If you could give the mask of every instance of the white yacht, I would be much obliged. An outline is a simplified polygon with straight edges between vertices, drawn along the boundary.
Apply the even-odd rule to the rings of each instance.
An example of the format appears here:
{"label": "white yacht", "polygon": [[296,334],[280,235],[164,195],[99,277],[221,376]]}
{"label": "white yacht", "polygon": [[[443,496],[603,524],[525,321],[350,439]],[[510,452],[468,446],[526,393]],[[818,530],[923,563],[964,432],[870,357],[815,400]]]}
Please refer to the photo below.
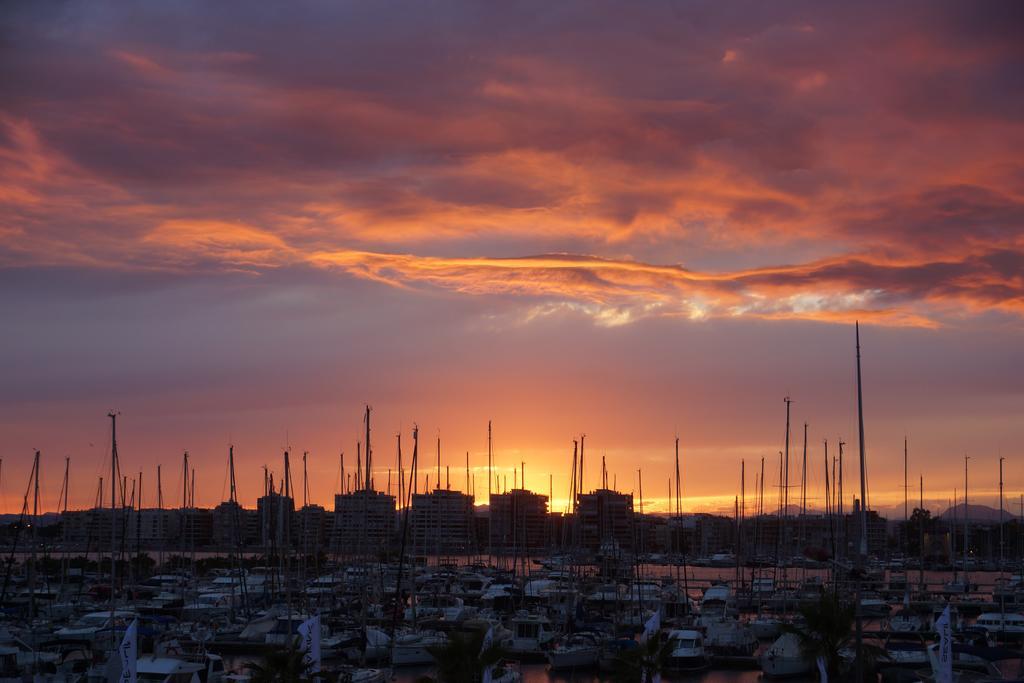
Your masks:
{"label": "white yacht", "polygon": [[555,635],[552,630],[550,621],[542,615],[534,613],[519,612],[508,622],[512,634],[505,644],[505,649],[512,655],[520,657],[543,659],[547,644],[553,640]]}
{"label": "white yacht", "polygon": [[988,612],[980,615],[975,622],[976,626],[983,628],[991,634],[1024,634],[1024,615],[1008,612],[1004,613],[994,612]]}
{"label": "white yacht", "polygon": [[224,676],[224,669],[223,662],[219,656],[208,655],[204,661],[190,661],[178,658],[147,656],[139,657],[137,661],[137,676],[140,683],[189,683],[193,681],[199,681],[203,683],[221,683]]}
{"label": "white yacht", "polygon": [[681,629],[668,631],[666,646],[669,650],[668,666],[673,669],[683,671],[696,671],[708,668],[710,664],[710,660],[705,650],[702,633],[695,630]]}
{"label": "white yacht", "polygon": [[809,673],[812,668],[812,664],[803,654],[798,637],[791,633],[783,633],[766,651],[761,654],[760,662],[763,673],[768,677],[782,677],[799,676]]}
{"label": "white yacht", "polygon": [[596,634],[589,632],[580,632],[562,638],[556,641],[551,649],[546,654],[552,670],[565,669],[589,668],[597,665],[600,652],[600,644]]}
{"label": "white yacht", "polygon": [[442,632],[420,631],[396,635],[392,651],[392,666],[410,666],[431,664],[435,662],[435,658],[430,652],[430,648],[443,647],[447,642],[447,638]]}

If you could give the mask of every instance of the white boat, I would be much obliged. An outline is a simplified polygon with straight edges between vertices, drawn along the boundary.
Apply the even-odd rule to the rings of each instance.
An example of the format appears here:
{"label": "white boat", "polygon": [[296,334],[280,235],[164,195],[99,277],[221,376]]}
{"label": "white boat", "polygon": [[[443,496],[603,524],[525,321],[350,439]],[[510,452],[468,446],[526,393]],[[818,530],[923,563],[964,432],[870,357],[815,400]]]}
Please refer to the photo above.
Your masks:
{"label": "white boat", "polygon": [[137,664],[137,674],[138,680],[148,683],[181,683],[189,681],[199,681],[203,683],[221,683],[224,676],[223,662],[220,657],[209,656],[203,661],[190,661],[178,658],[149,656],[138,657]]}
{"label": "white boat", "polygon": [[[268,645],[281,646],[299,643],[300,637],[297,630],[301,624],[311,618],[311,615],[295,613],[278,615],[271,629],[264,634],[263,642]],[[329,629],[324,623],[321,627],[321,638],[325,639],[331,634]]]}
{"label": "white boat", "polygon": [[673,669],[683,671],[696,671],[708,668],[710,664],[710,660],[704,648],[703,636],[698,630],[669,630],[666,645],[669,651],[668,666]]}
{"label": "white boat", "polygon": [[701,613],[711,612],[724,613],[734,607],[734,597],[731,588],[725,584],[715,584],[706,589],[701,600]]}
{"label": "white boat", "polygon": [[114,610],[111,622],[111,610],[88,613],[80,617],[77,621],[54,632],[55,637],[62,639],[87,640],[95,645],[100,640],[109,640],[111,636],[111,629],[118,630],[126,628],[137,616],[134,611],[126,610]]}
{"label": "white boat", "polygon": [[888,626],[889,630],[897,633],[914,633],[924,631],[924,620],[917,614],[908,609],[904,608],[900,610],[888,620]]}
{"label": "white boat", "polygon": [[976,626],[983,628],[991,634],[1024,634],[1024,615],[1009,612],[1001,614],[997,612],[982,613],[977,619],[975,623]]}
{"label": "white boat", "polygon": [[23,670],[42,664],[55,665],[60,659],[60,655],[55,652],[49,652],[35,649],[22,639],[17,637],[5,628],[0,628],[0,647],[15,650],[17,667]]}
{"label": "white boat", "polygon": [[365,632],[365,647],[364,654],[367,661],[376,662],[387,657],[390,646],[390,638],[387,633],[379,629],[372,627],[366,627]]}
{"label": "white boat", "polygon": [[554,637],[549,619],[536,613],[519,613],[510,620],[510,627],[512,635],[505,645],[505,649],[511,654],[520,657],[543,658],[546,646]]}
{"label": "white boat", "polygon": [[794,633],[784,633],[760,656],[760,663],[763,673],[768,677],[783,677],[798,676],[810,673],[813,664],[804,656],[800,646],[799,638]]}
{"label": "white boat", "polygon": [[775,617],[764,615],[760,615],[749,621],[749,626],[754,636],[760,640],[773,640],[778,637],[781,632],[782,621]]}
{"label": "white boat", "polygon": [[225,617],[229,615],[233,604],[238,604],[238,600],[230,593],[214,592],[206,592],[198,594],[194,600],[187,603],[181,608],[182,619],[187,621],[206,620]]}
{"label": "white boat", "polygon": [[521,679],[521,674],[518,668],[518,663],[505,661],[501,661],[495,666],[491,673],[491,683],[519,683]]}
{"label": "white boat", "polygon": [[860,611],[863,616],[868,617],[884,617],[890,614],[891,608],[887,602],[878,595],[866,594],[860,599]]}
{"label": "white boat", "polygon": [[597,638],[594,633],[585,632],[570,635],[556,641],[547,654],[551,669],[555,670],[562,669],[589,668],[597,665],[600,652],[600,646]]}
{"label": "white boat", "polygon": [[443,647],[447,642],[447,637],[442,633],[436,632],[422,631],[407,633],[396,636],[392,650],[392,666],[409,666],[431,664],[435,662],[435,657],[429,652],[430,648]]}
{"label": "white boat", "polygon": [[441,620],[455,623],[466,619],[475,613],[475,609],[465,607],[463,599],[447,594],[439,593],[418,598],[416,604],[404,610],[404,617],[406,621],[412,622],[416,620]]}
{"label": "white boat", "polygon": [[921,635],[916,633],[896,633],[891,635],[885,640],[883,648],[884,652],[879,663],[891,666],[914,668],[919,668],[928,665],[927,644]]}
{"label": "white boat", "polygon": [[754,654],[758,646],[758,640],[750,628],[746,625],[733,618],[725,618],[705,624],[705,647],[712,655],[729,656],[739,656],[748,657]]}
{"label": "white boat", "polygon": [[735,554],[727,552],[723,552],[721,553],[716,553],[712,555],[709,561],[710,566],[715,567],[735,567],[737,559]]}
{"label": "white boat", "polygon": [[338,677],[338,683],[385,683],[389,677],[385,669],[373,668],[353,668],[341,671]]}

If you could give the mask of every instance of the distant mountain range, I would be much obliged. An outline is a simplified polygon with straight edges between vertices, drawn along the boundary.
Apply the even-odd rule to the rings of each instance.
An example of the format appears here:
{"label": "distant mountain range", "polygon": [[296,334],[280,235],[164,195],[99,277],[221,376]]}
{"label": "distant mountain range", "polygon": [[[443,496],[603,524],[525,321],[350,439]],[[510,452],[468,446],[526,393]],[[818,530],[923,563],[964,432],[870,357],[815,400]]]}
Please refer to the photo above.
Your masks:
{"label": "distant mountain range", "polygon": [[[966,510],[969,521],[988,522],[998,522],[1000,518],[1000,512],[998,509],[983,505],[967,504]],[[951,521],[955,518],[959,521],[964,520],[965,506],[961,503],[947,509],[939,515],[940,519]],[[1004,509],[1003,514],[1003,521],[1017,520],[1017,516],[1012,514]]]}

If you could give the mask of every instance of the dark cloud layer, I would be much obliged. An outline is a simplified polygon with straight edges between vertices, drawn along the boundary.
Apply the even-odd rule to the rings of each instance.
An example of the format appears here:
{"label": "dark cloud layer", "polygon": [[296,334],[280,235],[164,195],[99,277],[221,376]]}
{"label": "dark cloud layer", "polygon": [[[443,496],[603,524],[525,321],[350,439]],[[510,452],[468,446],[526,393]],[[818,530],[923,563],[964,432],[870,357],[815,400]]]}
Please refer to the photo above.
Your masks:
{"label": "dark cloud layer", "polygon": [[[24,431],[41,412],[60,420],[98,396],[144,404],[155,414],[219,409],[241,395],[261,428],[274,401],[305,408],[338,390],[355,403],[380,380],[382,402],[429,403],[440,385],[447,409],[474,414],[490,395],[479,383],[496,347],[509,364],[497,378],[519,403],[552,415],[573,402],[614,422],[590,397],[605,393],[597,378],[628,349],[633,369],[613,378],[625,398],[659,416],[656,426],[633,412],[617,434],[667,428],[680,382],[724,405],[801,371],[802,349],[835,345],[836,323],[858,319],[886,327],[887,353],[934,343],[938,329],[958,340],[887,367],[889,391],[975,357],[941,389],[970,385],[972,423],[947,414],[932,443],[940,451],[956,428],[984,425],[985,410],[1003,419],[1011,410],[991,397],[1013,395],[1015,351],[1024,304],[1024,7],[1021,2],[739,2],[416,3],[263,2],[7,2],[0,9],[0,304],[18,331],[3,341],[7,404],[21,406],[14,442],[35,443]],[[750,340],[767,333],[787,351],[785,373],[744,384],[764,349]],[[212,439],[212,417],[150,426],[165,445],[187,426]],[[676,353],[680,333],[714,374]],[[551,440],[557,428],[539,418],[522,426]],[[1001,422],[990,437],[1021,436]],[[579,321],[591,321],[592,336],[580,342]]]}

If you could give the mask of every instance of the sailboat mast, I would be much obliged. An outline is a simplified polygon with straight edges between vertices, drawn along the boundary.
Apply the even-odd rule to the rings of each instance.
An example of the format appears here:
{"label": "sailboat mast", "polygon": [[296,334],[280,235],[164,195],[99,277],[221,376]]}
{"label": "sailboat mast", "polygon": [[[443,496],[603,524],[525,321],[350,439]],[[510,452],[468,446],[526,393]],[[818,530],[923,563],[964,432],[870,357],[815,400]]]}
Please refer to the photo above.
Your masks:
{"label": "sailboat mast", "polygon": [[372,463],[371,432],[371,409],[369,405],[366,404],[365,413],[365,489],[368,491],[372,489],[372,477],[371,479]]}
{"label": "sailboat mast", "polygon": [[158,564],[161,568],[163,564],[163,552],[166,533],[166,527],[164,517],[163,507],[162,486],[161,465],[158,463],[157,470],[158,515],[158,529],[159,537]]}
{"label": "sailboat mast", "polygon": [[909,496],[908,479],[908,441],[905,436],[904,443],[904,491],[905,495],[904,508],[904,512],[905,522],[909,521],[908,494]]}
{"label": "sailboat mast", "polygon": [[29,584],[30,596],[30,608],[29,612],[30,620],[35,618],[35,614],[36,588],[35,584],[36,576],[36,549],[38,544],[37,535],[39,508],[39,481],[40,451],[36,450],[34,456],[33,472],[32,476],[33,480],[33,509],[32,507],[31,538],[32,548],[30,560],[30,580]]}
{"label": "sailboat mast", "polygon": [[921,512],[920,519],[921,519],[919,532],[920,554],[919,587],[923,593],[925,584],[924,579],[925,538],[924,531],[924,515],[923,492],[923,475],[919,475],[919,504]]}
{"label": "sailboat mast", "polygon": [[116,512],[117,460],[116,429],[116,411],[109,411],[108,416],[111,420],[111,520],[110,577],[111,647],[112,652],[116,647],[116,639],[114,626],[115,620],[116,598],[116,557],[115,553],[116,543],[117,516]]}
{"label": "sailboat mast", "polygon": [[1001,574],[1004,570],[1004,515],[1003,508],[1004,503],[1003,480],[1003,467],[1004,457],[1000,457],[999,460],[999,544],[999,570]]}
{"label": "sailboat mast", "polygon": [[[790,431],[790,420],[791,400],[788,395],[784,399],[786,406],[785,452],[784,457],[784,466],[782,474],[782,498],[781,517],[784,521],[789,515],[788,495],[789,491]],[[782,539],[782,550],[790,555],[791,549],[788,540],[788,535],[784,535]],[[779,530],[782,531],[788,531],[788,524]],[[783,576],[785,581],[785,568],[783,568]]]}
{"label": "sailboat mast", "polygon": [[855,325],[856,345],[857,391],[860,474],[860,523],[861,530],[860,546],[858,556],[859,568],[863,568],[866,563],[868,548],[867,517],[867,498],[866,463],[864,434],[863,401],[861,366],[861,356],[859,336],[859,322]]}
{"label": "sailboat mast", "polygon": [[968,501],[968,464],[969,456],[964,455],[964,484],[965,484],[963,501],[964,503],[964,530],[963,553],[963,564],[965,592],[969,591],[970,586],[968,568],[969,540],[969,524]]}

